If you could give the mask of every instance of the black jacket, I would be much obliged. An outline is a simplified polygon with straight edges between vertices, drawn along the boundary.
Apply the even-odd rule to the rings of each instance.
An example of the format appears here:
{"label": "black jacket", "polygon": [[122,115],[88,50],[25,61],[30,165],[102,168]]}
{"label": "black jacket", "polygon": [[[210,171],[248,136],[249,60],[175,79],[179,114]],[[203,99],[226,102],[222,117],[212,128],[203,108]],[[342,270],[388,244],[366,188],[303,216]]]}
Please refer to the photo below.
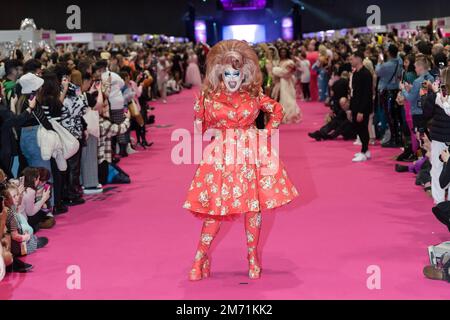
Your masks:
{"label": "black jacket", "polygon": [[433,104],[433,114],[431,124],[430,132],[430,136],[432,140],[441,142],[445,143],[446,142],[450,142],[450,117],[445,112],[439,105],[435,104],[436,98],[436,94],[432,93],[427,96],[427,103]]}
{"label": "black jacket", "polygon": [[373,111],[373,79],[372,75],[368,69],[363,66],[361,69],[353,74],[352,82],[353,94],[350,103],[350,108],[353,114],[361,113],[367,116]]}
{"label": "black jacket", "polygon": [[0,161],[6,157],[10,157],[14,156],[18,154],[18,147],[19,149],[16,133],[25,122],[31,119],[32,115],[28,112],[24,112],[19,115],[14,114],[10,109],[5,103],[1,103],[0,106]]}

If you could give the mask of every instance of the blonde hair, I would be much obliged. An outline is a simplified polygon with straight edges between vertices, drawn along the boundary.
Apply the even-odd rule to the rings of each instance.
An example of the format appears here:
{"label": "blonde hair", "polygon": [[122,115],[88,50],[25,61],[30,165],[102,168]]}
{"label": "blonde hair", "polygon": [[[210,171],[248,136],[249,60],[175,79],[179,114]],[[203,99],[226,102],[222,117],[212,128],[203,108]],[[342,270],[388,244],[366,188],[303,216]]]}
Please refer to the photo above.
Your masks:
{"label": "blonde hair", "polygon": [[363,60],[363,63],[364,67],[365,67],[369,70],[373,77],[374,74],[375,76],[375,71],[372,61],[369,59],[367,58]]}
{"label": "blonde hair", "polygon": [[421,65],[426,69],[430,69],[432,64],[432,63],[429,57],[423,54],[418,54],[416,57],[415,62]]}
{"label": "blonde hair", "polygon": [[0,171],[0,183],[4,182],[7,178],[6,174],[5,173],[1,168]]}
{"label": "blonde hair", "polygon": [[258,58],[255,52],[246,42],[237,40],[226,40],[220,42],[213,47],[207,56],[206,63],[206,76],[203,86],[203,90],[206,95],[217,91],[220,86],[224,69],[226,65],[230,65],[243,73],[244,78],[241,89],[249,92],[252,96],[257,97],[260,93],[262,82],[262,75],[259,66]]}

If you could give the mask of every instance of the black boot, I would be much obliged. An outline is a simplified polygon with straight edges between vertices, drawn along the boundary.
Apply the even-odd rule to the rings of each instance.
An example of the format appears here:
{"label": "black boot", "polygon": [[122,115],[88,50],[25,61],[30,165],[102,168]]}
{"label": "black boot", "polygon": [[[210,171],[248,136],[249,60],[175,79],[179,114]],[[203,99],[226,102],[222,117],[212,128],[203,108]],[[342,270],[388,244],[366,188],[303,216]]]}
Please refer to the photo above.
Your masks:
{"label": "black boot", "polygon": [[317,141],[321,141],[322,139],[322,138],[321,134],[317,131],[316,132],[310,133],[308,133],[308,136],[316,140]]}
{"label": "black boot", "polygon": [[409,158],[412,153],[412,149],[408,147],[409,148],[405,148],[404,152],[398,156],[397,155],[396,161],[405,161],[405,159]]}
{"label": "black boot", "polygon": [[128,157],[128,154],[126,150],[127,150],[127,144],[119,144],[120,151],[119,155],[121,156],[119,157]]}
{"label": "black boot", "polygon": [[397,164],[395,166],[395,171],[400,173],[409,172],[409,170],[408,166],[405,166]]}
{"label": "black boot", "polygon": [[68,207],[61,202],[53,207],[53,211],[52,213],[54,216],[57,215],[63,214],[68,212]]}
{"label": "black boot", "polygon": [[33,268],[33,266],[29,264],[25,263],[20,260],[19,260],[16,258],[14,258],[13,262],[10,266],[6,267],[6,271],[9,272],[25,273],[31,271]]}

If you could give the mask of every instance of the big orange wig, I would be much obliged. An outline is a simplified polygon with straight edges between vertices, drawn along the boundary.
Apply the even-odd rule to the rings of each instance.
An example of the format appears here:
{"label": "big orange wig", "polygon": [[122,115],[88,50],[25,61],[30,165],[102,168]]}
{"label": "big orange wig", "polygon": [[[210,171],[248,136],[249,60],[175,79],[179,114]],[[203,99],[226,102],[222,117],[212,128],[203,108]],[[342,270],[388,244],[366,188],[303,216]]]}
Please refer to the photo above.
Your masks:
{"label": "big orange wig", "polygon": [[249,44],[243,41],[235,40],[226,40],[218,43],[211,49],[207,56],[206,63],[206,75],[203,86],[203,92],[207,95],[218,91],[222,82],[222,75],[226,66],[229,65],[243,73],[244,78],[241,89],[249,92],[252,96],[256,97],[260,94],[262,83],[262,75],[259,66],[258,58],[255,51],[251,48]]}

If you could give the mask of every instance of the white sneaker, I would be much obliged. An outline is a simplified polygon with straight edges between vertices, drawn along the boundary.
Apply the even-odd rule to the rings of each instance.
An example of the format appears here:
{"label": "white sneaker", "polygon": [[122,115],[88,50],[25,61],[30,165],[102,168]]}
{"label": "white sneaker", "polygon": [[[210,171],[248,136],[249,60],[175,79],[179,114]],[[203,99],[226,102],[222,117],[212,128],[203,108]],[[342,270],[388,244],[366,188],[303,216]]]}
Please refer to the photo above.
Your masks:
{"label": "white sneaker", "polygon": [[98,187],[96,188],[85,188],[83,191],[84,194],[86,195],[99,194],[103,192],[103,188],[98,188]]}
{"label": "white sneaker", "polygon": [[356,155],[352,160],[352,162],[364,162],[368,160],[368,159],[365,154],[360,153]]}
{"label": "white sneaker", "polygon": [[362,143],[359,137],[356,137],[358,138],[354,141],[353,145],[361,146],[362,144]]}
{"label": "white sneaker", "polygon": [[[367,158],[367,159],[371,159],[372,157],[371,153],[372,152],[368,151],[364,154]],[[355,152],[354,157],[356,157],[362,153],[359,152],[357,153],[356,154]]]}

